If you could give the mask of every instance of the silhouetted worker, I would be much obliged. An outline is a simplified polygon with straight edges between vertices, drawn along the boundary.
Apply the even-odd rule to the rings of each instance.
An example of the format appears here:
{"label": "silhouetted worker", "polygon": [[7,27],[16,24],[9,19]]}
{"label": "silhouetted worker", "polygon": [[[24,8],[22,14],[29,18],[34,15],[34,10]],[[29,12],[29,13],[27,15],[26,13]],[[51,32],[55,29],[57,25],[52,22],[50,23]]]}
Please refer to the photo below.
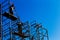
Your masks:
{"label": "silhouetted worker", "polygon": [[18,26],[18,30],[21,35],[22,33],[22,29],[23,23],[21,22],[17,24]]}
{"label": "silhouetted worker", "polygon": [[26,34],[22,33],[22,28],[23,24],[24,23],[20,22],[16,25],[18,25],[18,33],[14,32],[14,34],[19,36],[23,38],[29,37],[29,35],[24,35]]}
{"label": "silhouetted worker", "polygon": [[13,3],[9,8],[9,13],[13,15],[14,5]]}

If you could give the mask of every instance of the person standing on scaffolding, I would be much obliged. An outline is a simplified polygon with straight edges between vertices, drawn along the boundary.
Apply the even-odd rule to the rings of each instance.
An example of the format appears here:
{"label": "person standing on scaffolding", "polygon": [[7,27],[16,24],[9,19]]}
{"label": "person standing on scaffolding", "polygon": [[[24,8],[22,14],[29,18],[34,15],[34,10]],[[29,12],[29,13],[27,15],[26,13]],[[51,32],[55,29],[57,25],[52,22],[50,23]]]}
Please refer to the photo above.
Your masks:
{"label": "person standing on scaffolding", "polygon": [[13,14],[14,7],[15,9],[13,2],[9,8],[9,12],[12,16]]}

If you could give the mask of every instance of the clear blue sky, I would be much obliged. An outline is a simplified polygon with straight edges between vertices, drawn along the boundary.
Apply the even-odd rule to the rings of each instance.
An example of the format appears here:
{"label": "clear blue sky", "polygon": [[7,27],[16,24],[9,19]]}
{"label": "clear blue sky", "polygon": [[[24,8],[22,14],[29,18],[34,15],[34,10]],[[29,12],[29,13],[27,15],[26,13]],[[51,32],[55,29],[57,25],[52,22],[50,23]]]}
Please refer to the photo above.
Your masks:
{"label": "clear blue sky", "polygon": [[37,20],[37,22],[42,23],[42,24],[46,29],[47,27],[49,34],[48,32],[49,36],[49,39],[52,40],[60,40],[60,0],[14,0],[16,1],[13,0],[15,4],[17,12],[19,15],[21,19],[21,20],[25,21],[30,20],[28,21]]}

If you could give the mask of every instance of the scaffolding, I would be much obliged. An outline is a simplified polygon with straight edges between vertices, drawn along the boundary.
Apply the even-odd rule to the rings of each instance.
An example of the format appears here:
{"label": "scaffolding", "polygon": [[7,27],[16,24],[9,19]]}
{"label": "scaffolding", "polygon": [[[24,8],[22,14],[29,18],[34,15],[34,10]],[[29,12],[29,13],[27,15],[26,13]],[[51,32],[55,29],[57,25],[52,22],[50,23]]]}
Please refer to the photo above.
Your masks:
{"label": "scaffolding", "polygon": [[[12,4],[14,3],[10,4],[10,0],[3,0],[0,4],[0,39],[3,40],[49,40],[48,35],[48,30],[46,28],[42,27],[42,25],[38,23],[35,21],[34,21],[30,23],[29,21],[23,22],[22,22],[19,17],[16,13],[15,14],[13,10],[15,10],[15,8],[14,4]],[[15,12],[16,12],[17,11],[15,11]]]}

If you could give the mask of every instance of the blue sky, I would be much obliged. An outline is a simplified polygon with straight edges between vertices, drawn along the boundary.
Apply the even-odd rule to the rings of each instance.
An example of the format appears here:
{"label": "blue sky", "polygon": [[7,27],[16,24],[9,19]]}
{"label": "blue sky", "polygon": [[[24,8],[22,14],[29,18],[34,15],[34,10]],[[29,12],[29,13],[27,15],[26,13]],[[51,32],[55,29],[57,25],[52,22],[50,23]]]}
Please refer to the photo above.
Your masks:
{"label": "blue sky", "polygon": [[60,38],[60,0],[13,0],[15,4],[16,8],[16,10],[18,14],[19,15],[21,20],[26,21],[28,20],[29,21],[35,20],[40,23],[42,23],[43,27],[47,28],[49,33],[48,32],[49,36],[49,39],[52,40],[60,40],[59,36]]}

